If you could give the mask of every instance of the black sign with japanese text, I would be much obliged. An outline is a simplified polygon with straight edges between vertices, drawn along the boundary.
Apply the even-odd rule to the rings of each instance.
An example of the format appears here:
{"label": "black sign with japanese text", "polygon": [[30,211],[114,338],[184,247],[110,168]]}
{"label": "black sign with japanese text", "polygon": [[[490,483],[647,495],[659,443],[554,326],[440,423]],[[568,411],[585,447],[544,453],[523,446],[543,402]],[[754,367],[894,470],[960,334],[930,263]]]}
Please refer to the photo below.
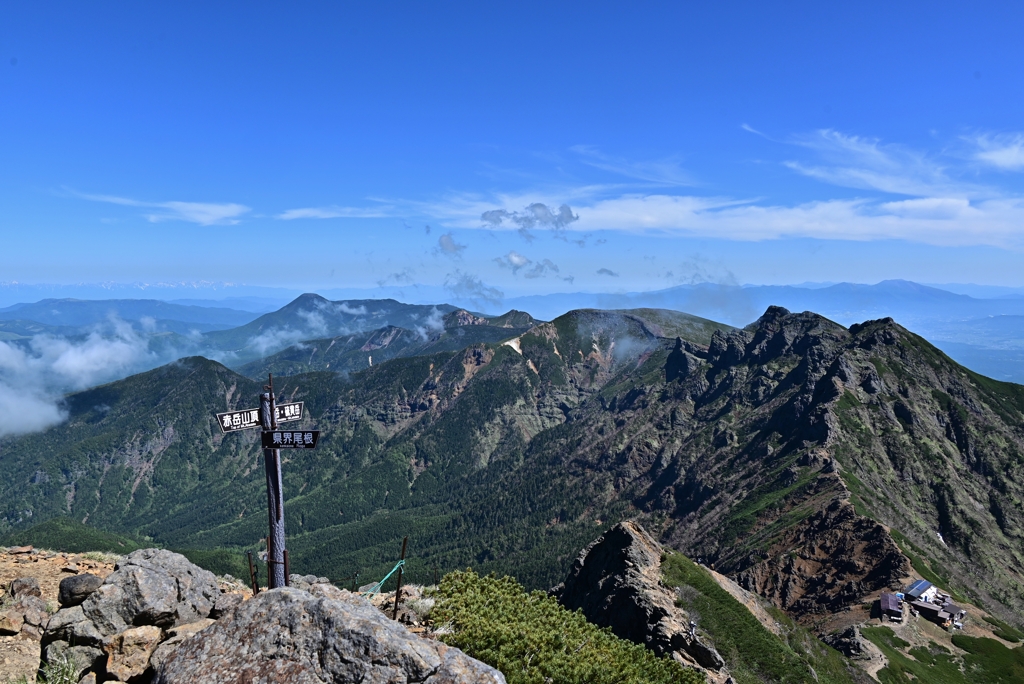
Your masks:
{"label": "black sign with japanese text", "polygon": [[[216,414],[219,426],[224,433],[240,430],[256,428],[260,427],[259,410],[254,408],[244,410],[221,413]],[[277,423],[281,423],[302,420],[304,402],[296,402],[294,403],[276,404]]]}
{"label": "black sign with japanese text", "polygon": [[289,448],[304,448],[311,449],[316,447],[320,434],[319,430],[289,431],[278,430],[276,431],[266,431],[262,432],[262,447],[266,449]]}

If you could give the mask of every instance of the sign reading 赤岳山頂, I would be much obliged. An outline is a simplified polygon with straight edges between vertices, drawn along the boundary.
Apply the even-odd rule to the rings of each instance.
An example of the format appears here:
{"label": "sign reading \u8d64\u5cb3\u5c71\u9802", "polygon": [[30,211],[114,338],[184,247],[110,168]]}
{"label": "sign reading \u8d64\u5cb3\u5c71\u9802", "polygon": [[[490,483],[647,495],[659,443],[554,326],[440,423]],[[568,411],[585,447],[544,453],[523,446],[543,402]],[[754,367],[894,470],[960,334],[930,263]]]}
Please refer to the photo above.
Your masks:
{"label": "sign reading \u8d64\u5cb3\u5c71\u9802", "polygon": [[286,431],[278,430],[276,431],[264,431],[262,434],[262,448],[267,449],[294,448],[306,448],[311,449],[316,447],[321,432],[317,430],[293,431]]}
{"label": "sign reading \u8d64\u5cb3\u5c71\u9802", "polygon": [[[223,433],[260,427],[259,410],[255,408],[216,414],[219,425]],[[277,423],[302,420],[304,402],[277,404],[275,408]]]}

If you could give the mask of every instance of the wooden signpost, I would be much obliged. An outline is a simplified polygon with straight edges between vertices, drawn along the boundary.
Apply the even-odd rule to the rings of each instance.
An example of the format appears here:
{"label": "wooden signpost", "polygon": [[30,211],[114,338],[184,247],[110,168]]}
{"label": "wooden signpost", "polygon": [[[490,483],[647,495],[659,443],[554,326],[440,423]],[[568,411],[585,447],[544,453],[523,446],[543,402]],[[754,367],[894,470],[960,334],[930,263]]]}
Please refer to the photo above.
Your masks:
{"label": "wooden signpost", "polygon": [[[268,588],[287,587],[289,572],[288,554],[285,543],[283,492],[280,455],[280,448],[296,448],[311,449],[316,447],[320,434],[318,430],[279,430],[279,423],[302,420],[303,402],[276,404],[273,388],[273,379],[270,373],[269,381],[260,397],[259,409],[248,409],[215,414],[219,427],[225,433],[247,429],[262,428],[261,445],[264,451],[265,469],[267,485],[269,529],[267,544]],[[253,580],[255,573],[251,572]]]}

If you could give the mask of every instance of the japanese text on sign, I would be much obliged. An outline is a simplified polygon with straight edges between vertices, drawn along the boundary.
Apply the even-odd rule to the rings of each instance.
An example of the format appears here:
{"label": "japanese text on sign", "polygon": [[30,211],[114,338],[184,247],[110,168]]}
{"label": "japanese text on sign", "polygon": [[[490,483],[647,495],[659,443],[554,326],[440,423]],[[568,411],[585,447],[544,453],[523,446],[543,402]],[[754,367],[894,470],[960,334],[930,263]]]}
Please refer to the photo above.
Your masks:
{"label": "japanese text on sign", "polygon": [[[261,426],[259,415],[259,410],[255,408],[216,414],[220,429],[225,433],[238,430],[257,428]],[[302,420],[304,402],[296,402],[292,403],[276,404],[276,417],[278,423]]]}
{"label": "japanese text on sign", "polygon": [[316,430],[308,431],[266,431],[262,433],[262,447],[266,449],[293,448],[315,448],[319,438],[320,432]]}

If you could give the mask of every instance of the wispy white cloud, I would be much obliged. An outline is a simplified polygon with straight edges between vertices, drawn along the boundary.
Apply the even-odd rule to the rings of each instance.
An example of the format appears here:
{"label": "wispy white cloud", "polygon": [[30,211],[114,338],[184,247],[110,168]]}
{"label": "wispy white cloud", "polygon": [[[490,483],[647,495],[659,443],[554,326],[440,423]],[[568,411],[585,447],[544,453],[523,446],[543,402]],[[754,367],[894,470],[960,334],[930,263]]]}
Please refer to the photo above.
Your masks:
{"label": "wispy white cloud", "polygon": [[1024,134],[1016,133],[1015,134],[993,135],[979,135],[970,140],[978,149],[973,156],[978,161],[1002,170],[1013,171],[1024,170]]}
{"label": "wispy white cloud", "polygon": [[312,207],[292,209],[282,212],[274,217],[283,220],[308,219],[357,218],[389,218],[402,215],[395,207],[387,205],[364,207],[346,207],[334,205],[322,207]]}
{"label": "wispy white cloud", "polygon": [[[784,141],[809,153],[802,160],[785,162],[794,171],[829,184],[866,191],[865,197],[825,199],[786,204],[753,197],[706,196],[673,192],[667,187],[652,193],[637,192],[638,186],[604,184],[570,185],[516,192],[450,194],[432,201],[378,200],[388,208],[332,208],[337,216],[381,216],[387,211],[429,217],[446,229],[517,231],[530,245],[546,236],[568,241],[568,235],[606,231],[717,238],[748,241],[800,238],[870,241],[891,239],[946,246],[987,245],[1024,250],[1024,198],[1002,191],[999,187],[961,180],[977,169],[977,161],[1004,170],[1024,169],[1024,134],[975,136],[970,153],[938,155],[871,138],[825,129]],[[517,265],[511,251],[496,262],[520,275],[544,263],[532,260]],[[599,164],[611,163],[591,148],[574,148],[575,152]],[[651,169],[650,164],[622,162],[625,167]],[[671,169],[660,177],[666,187],[673,178]],[[657,176],[652,170],[647,180],[654,182]],[[543,273],[556,273],[555,269],[547,266]],[[763,135],[749,125],[743,129]],[[463,283],[462,274],[450,282]]]}
{"label": "wispy white cloud", "polygon": [[681,168],[678,159],[674,158],[640,161],[618,158],[603,153],[595,147],[584,145],[578,145],[569,149],[578,155],[583,163],[589,166],[629,178],[657,185],[670,186],[692,186],[697,184],[691,175]]}
{"label": "wispy white cloud", "polygon": [[926,153],[898,144],[884,143],[877,139],[851,135],[828,129],[824,129],[795,139],[795,144],[815,152],[820,160],[814,163],[796,161],[784,162],[787,167],[804,175],[838,186],[914,196],[952,196],[969,197],[992,196],[992,189],[955,180],[948,175],[948,166]]}
{"label": "wispy white cloud", "polygon": [[117,196],[82,193],[64,187],[65,192],[81,199],[112,204],[158,210],[144,215],[150,222],[177,220],[195,223],[202,225],[229,225],[239,223],[239,218],[250,211],[249,206],[233,203],[208,203],[175,201],[159,202],[146,202]]}

